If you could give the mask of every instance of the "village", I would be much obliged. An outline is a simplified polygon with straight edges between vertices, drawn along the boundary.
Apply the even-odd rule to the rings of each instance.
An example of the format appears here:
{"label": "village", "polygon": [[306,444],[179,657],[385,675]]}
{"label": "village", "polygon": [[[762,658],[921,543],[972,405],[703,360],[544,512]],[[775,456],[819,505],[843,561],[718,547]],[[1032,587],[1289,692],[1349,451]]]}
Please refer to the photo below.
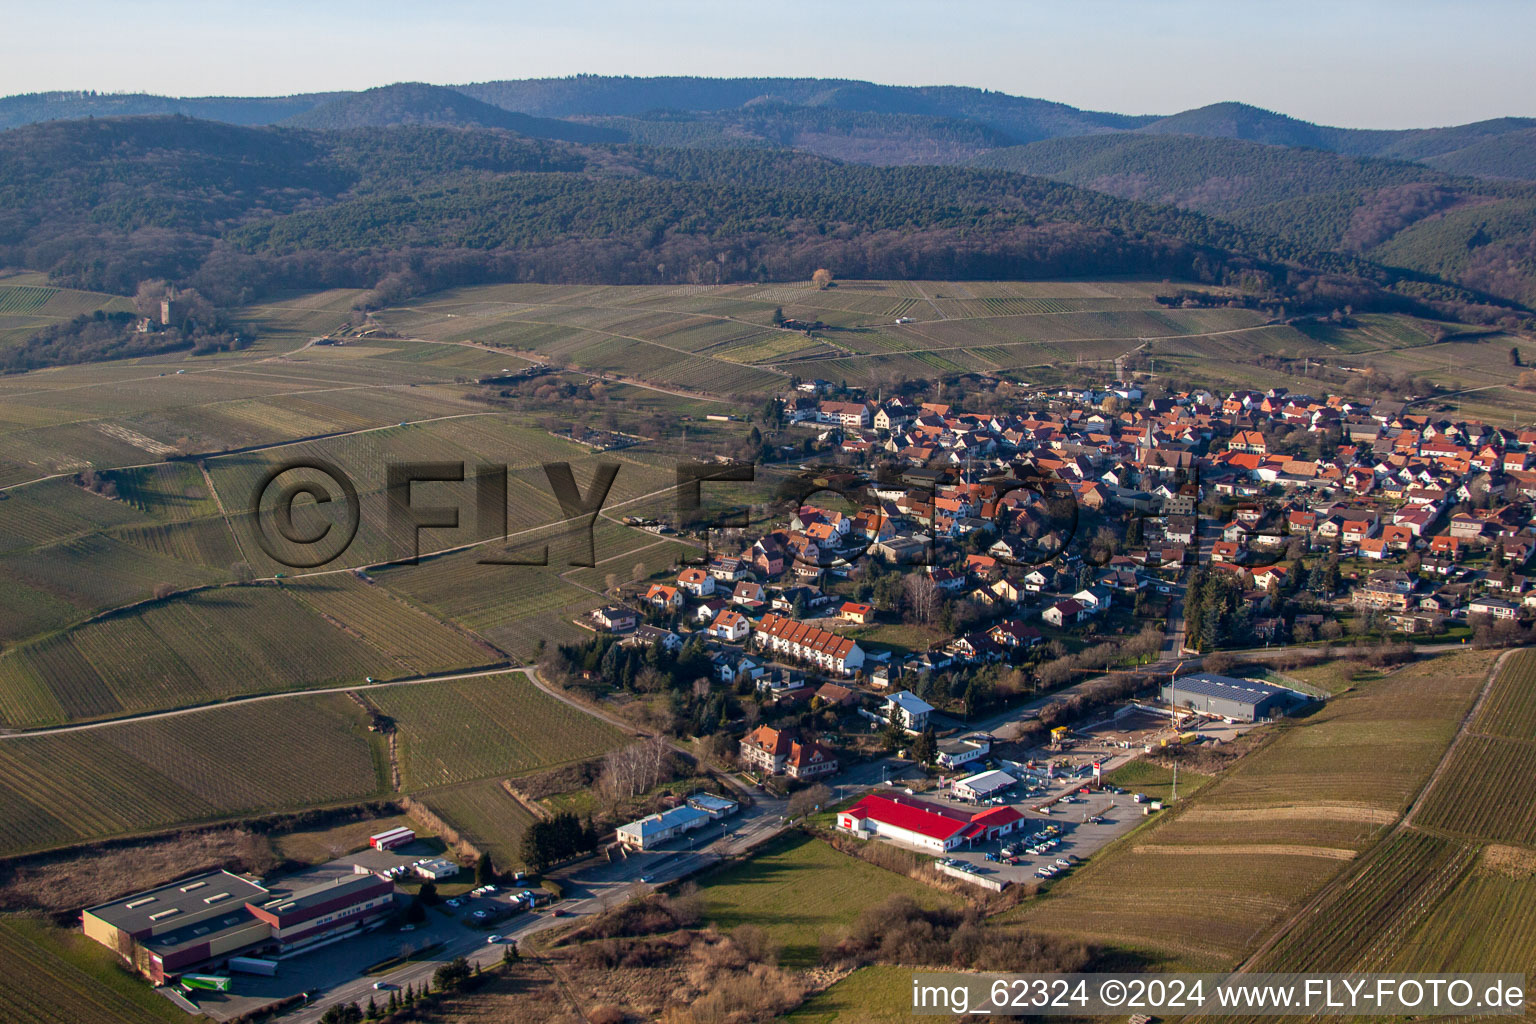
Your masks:
{"label": "village", "polygon": [[[591,686],[645,692],[636,670],[672,674],[676,734],[707,735],[748,780],[781,794],[834,778],[840,766],[898,753],[927,769],[918,788],[877,789],[838,815],[841,831],[947,855],[945,868],[985,885],[1052,876],[1127,826],[1129,802],[1102,788],[1102,775],[1138,752],[1211,737],[1199,724],[1242,728],[1283,716],[1311,699],[1280,684],[1222,675],[1231,650],[1418,642],[1510,642],[1530,634],[1536,587],[1523,571],[1535,546],[1536,434],[1412,413],[1401,403],[1254,391],[1147,398],[1135,383],[1033,393],[1016,414],[970,413],[945,403],[852,397],[825,381],[809,381],[781,398],[780,415],[806,429],[822,462],[806,466],[757,529],[721,534],[741,546],[626,589],[582,623],[597,634],[584,650],[562,649]],[[677,807],[651,829],[658,843],[685,833],[701,812]],[[1096,698],[1065,706],[1044,697],[1097,678]],[[1208,671],[1181,675],[1182,660],[1200,655]],[[1055,855],[1069,826],[1079,849]]]}

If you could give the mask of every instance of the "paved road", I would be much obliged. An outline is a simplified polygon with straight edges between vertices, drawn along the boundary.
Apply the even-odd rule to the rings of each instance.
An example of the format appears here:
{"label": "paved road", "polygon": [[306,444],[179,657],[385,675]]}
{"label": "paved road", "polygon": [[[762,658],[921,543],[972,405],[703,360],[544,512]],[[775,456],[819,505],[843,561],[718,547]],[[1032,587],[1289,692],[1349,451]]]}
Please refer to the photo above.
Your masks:
{"label": "paved road", "polygon": [[[752,806],[687,838],[676,840],[663,850],[631,854],[613,861],[590,864],[568,873],[555,873],[568,895],[559,905],[562,915],[557,917],[547,909],[509,921],[498,933],[515,941],[603,910],[675,880],[693,874],[726,857],[741,853],[790,827],[784,818],[788,802],[759,793]],[[409,965],[387,974],[350,979],[326,991],[309,1004],[279,1018],[294,1024],[312,1024],[332,1005],[355,1002],[364,1005],[377,994],[372,985],[378,980],[401,987],[426,982],[441,963],[461,955],[486,967],[500,960],[503,947],[486,944],[488,933],[474,932],[446,944],[431,961]],[[838,796],[849,795],[912,769],[910,762],[885,759],[856,764],[828,781]]]}

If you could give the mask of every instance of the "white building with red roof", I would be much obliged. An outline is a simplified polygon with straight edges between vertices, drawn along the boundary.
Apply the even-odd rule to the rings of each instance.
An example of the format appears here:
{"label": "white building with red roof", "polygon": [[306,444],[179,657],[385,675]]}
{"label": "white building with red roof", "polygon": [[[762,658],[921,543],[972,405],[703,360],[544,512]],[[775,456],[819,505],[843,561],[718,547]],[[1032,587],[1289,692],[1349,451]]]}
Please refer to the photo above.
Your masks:
{"label": "white building with red roof", "polygon": [[813,664],[824,670],[843,675],[855,674],[864,664],[864,652],[853,640],[797,620],[769,613],[760,620],[754,634],[755,641],[763,649]]}
{"label": "white building with red roof", "polygon": [[723,609],[717,613],[708,629],[709,634],[718,639],[730,642],[738,642],[744,640],[751,632],[750,622],[742,613],[729,609]]}
{"label": "white building with red roof", "polygon": [[1024,817],[1013,807],[1002,806],[975,813],[897,794],[871,794],[838,814],[838,828],[864,839],[880,837],[926,850],[944,852],[972,843],[989,841],[1013,833]]}

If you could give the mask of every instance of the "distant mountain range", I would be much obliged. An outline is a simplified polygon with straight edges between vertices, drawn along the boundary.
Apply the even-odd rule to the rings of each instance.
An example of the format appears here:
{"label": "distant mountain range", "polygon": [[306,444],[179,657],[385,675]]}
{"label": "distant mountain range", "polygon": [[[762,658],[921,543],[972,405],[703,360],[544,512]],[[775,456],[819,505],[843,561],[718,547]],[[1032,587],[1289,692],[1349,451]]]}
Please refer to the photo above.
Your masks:
{"label": "distant mountain range", "polygon": [[[1490,177],[1536,179],[1536,118],[1504,118],[1451,127],[1385,131],[1322,126],[1240,103],[1219,103],[1162,117],[1087,111],[1064,104],[965,87],[906,87],[837,79],[815,79],[579,76],[442,86],[408,83],[353,93],[317,93],[278,97],[180,97],[64,91],[0,98],[0,129],[43,121],[89,117],[178,114],[242,125],[288,124],[318,128],[376,127],[395,124],[452,124],[502,128],[538,137],[699,145],[748,144],[792,145],[838,158],[877,163],[959,163],[987,150],[1058,138],[1121,132],[1220,138],[1421,162],[1452,173]],[[606,132],[576,136],[547,122],[596,121]],[[544,122],[507,120],[504,112],[548,119]],[[876,135],[887,141],[877,147],[868,141]]]}
{"label": "distant mountain range", "polygon": [[1321,126],[1233,102],[1161,117],[1120,115],[964,87],[898,87],[843,80],[577,77],[442,86],[408,82],[364,91],[257,98],[48,93],[0,98],[0,260],[43,268],[62,280],[128,292],[145,276],[199,281],[213,289],[234,278],[294,286],[305,280],[374,283],[408,266],[461,267],[466,275],[574,280],[694,280],[793,275],[818,258],[886,276],[1047,272],[1149,272],[1231,279],[1245,265],[1273,283],[1291,266],[1465,309],[1490,297],[1536,309],[1536,119],[1508,118],[1454,127],[1382,132]]}

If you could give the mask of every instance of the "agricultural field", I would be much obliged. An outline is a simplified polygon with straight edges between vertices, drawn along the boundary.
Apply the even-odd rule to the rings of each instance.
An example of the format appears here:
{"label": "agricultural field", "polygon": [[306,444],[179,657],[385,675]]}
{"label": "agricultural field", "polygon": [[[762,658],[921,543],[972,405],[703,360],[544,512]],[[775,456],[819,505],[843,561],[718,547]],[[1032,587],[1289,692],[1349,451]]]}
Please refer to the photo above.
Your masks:
{"label": "agricultural field", "polygon": [[100,310],[108,312],[133,311],[132,301],[122,296],[50,286],[43,274],[17,274],[0,277],[0,349],[21,343],[42,328]]}
{"label": "agricultural field", "polygon": [[[1224,359],[1250,370],[1254,355],[1341,357],[1432,347],[1436,325],[1406,317],[1363,316],[1351,325],[1304,330],[1266,323],[1262,314],[1242,309],[1180,309],[1164,307],[1153,298],[1168,287],[1160,281],[916,282],[846,281],[827,291],[800,284],[659,287],[512,285],[470,287],[441,292],[377,314],[378,321],[405,337],[498,347],[576,370],[616,374],[658,385],[737,395],[780,387],[788,374],[869,384],[890,377],[981,371],[1038,370],[1079,362],[1103,363],[1148,344],[1162,358]],[[774,309],[795,320],[825,324],[813,334],[773,326]]]}
{"label": "agricultural field", "polygon": [[120,966],[117,956],[82,935],[26,919],[8,918],[0,924],[0,970],[8,980],[0,990],[0,1019],[35,1024],[170,1024],[187,1019],[185,1013],[155,993]]}
{"label": "agricultural field", "polygon": [[110,479],[116,488],[118,500],[124,501],[156,520],[175,522],[218,515],[219,509],[197,467],[185,462],[175,462],[112,473]]}
{"label": "agricultural field", "polygon": [[[586,534],[555,525],[531,531],[509,546],[490,544],[409,565],[381,568],[370,573],[379,583],[434,614],[473,629],[498,648],[521,660],[534,659],[540,640],[548,644],[574,641],[586,635],[572,620],[604,602],[603,591],[610,573],[619,583],[632,579],[637,563],[653,573],[675,562],[676,543],[659,543],[654,535],[599,518],[594,525],[590,550],[598,565],[589,569],[564,564],[588,556]],[[485,558],[539,559],[547,556],[548,566],[486,563]]]}
{"label": "agricultural field", "polygon": [[495,650],[416,609],[379,586],[362,580],[350,572],[295,580],[289,590],[302,603],[390,656],[408,674],[423,675],[495,664],[504,660]]}
{"label": "agricultural field", "polygon": [[17,735],[0,739],[0,812],[10,824],[0,843],[0,856],[222,818],[370,798],[383,788],[379,757],[359,709],[343,694],[244,703],[35,736]]}
{"label": "agricultural field", "polygon": [[419,795],[415,798],[453,828],[462,838],[489,855],[499,871],[510,871],[524,867],[521,855],[522,836],[535,819],[531,812],[510,795],[496,778],[433,790]]}
{"label": "agricultural field", "polygon": [[410,791],[488,778],[522,774],[596,756],[620,744],[624,735],[617,729],[540,691],[521,670],[465,679],[370,690],[369,700],[394,720],[399,739],[403,788]]}
{"label": "agricultural field", "polygon": [[[862,911],[894,895],[908,895],[925,907],[956,903],[955,898],[918,882],[840,852],[820,840],[792,834],[770,843],[748,860],[717,872],[700,881],[706,918],[724,931],[748,924],[762,927],[781,948],[780,963],[787,968],[809,968],[818,962],[821,938],[836,935],[853,922]],[[815,900],[804,898],[814,892]]]}
{"label": "agricultural field", "polygon": [[1426,797],[1416,822],[1427,828],[1436,828],[1470,838],[1536,845],[1536,805],[1531,798],[1531,780],[1536,778],[1536,679],[1536,650],[1513,652],[1495,680],[1487,698],[1452,757],[1444,775]]}
{"label": "agricultural field", "polygon": [[1461,877],[1459,884],[1402,939],[1394,961],[1383,969],[1406,971],[1472,971],[1519,972],[1536,976],[1536,854],[1527,849],[1493,845],[1484,848],[1473,867]]}
{"label": "agricultural field", "polygon": [[[161,587],[174,591],[228,580],[228,566],[218,569],[177,558],[155,549],[153,543],[141,547],[111,533],[100,533],[0,556],[0,578],[69,606],[73,610],[50,624],[60,626],[153,597]],[[164,551],[176,551],[177,539],[166,537]],[[129,535],[142,540],[145,534],[135,532]]]}
{"label": "agricultural field", "polygon": [[[1011,919],[1040,930],[1132,950],[1164,965],[1217,970],[1241,961],[1272,927],[1347,867],[1398,819],[1440,760],[1497,655],[1473,651],[1434,658],[1365,682],[1306,717],[1281,724],[1270,740],[1190,799],[1122,838],[1036,902],[1009,913]],[[1124,897],[1129,891],[1139,895],[1132,905]]]}
{"label": "agricultural field", "polygon": [[1332,972],[1384,970],[1404,933],[1443,895],[1454,887],[1475,858],[1475,848],[1406,828],[1384,839],[1296,927],[1286,933],[1253,964],[1255,970],[1281,972],[1327,971]]}
{"label": "agricultural field", "polygon": [[[1107,777],[1107,781],[1133,792],[1141,792],[1152,800],[1171,800],[1173,795],[1173,775],[1171,770],[1162,766],[1139,758],[1110,773]],[[1188,799],[1213,780],[1211,776],[1188,770],[1181,769],[1178,778],[1178,794],[1181,799]]]}
{"label": "agricultural field", "polygon": [[367,676],[390,678],[409,674],[381,649],[324,619],[278,586],[222,587],[135,608],[68,631],[15,646],[0,654],[0,717],[11,727],[31,727],[163,709],[248,695],[360,682]]}

